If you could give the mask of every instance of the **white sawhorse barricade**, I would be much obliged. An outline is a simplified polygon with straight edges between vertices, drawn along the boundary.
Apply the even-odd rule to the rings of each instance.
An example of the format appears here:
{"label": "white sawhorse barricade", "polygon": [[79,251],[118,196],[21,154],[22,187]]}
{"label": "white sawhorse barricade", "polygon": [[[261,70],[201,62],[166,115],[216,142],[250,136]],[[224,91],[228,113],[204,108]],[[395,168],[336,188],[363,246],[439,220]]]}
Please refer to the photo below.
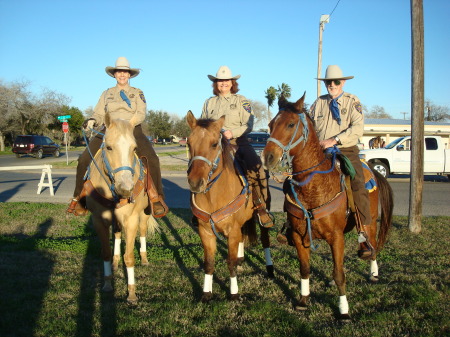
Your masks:
{"label": "white sawhorse barricade", "polygon": [[[52,196],[54,196],[54,191],[52,181],[52,177],[51,173],[52,165],[33,165],[31,166],[18,166],[0,167],[0,171],[14,171],[19,170],[42,169],[42,172],[40,181],[38,185],[37,195],[41,193],[43,187],[49,187],[51,197]],[[46,177],[47,177],[48,182],[44,182]]]}

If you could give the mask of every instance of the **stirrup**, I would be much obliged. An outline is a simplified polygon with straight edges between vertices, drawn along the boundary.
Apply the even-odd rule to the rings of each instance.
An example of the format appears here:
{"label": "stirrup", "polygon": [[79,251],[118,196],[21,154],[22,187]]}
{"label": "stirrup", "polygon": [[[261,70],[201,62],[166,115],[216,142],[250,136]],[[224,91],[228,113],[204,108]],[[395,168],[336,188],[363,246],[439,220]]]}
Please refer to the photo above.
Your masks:
{"label": "stirrup", "polygon": [[78,198],[75,198],[71,199],[69,206],[66,211],[67,215],[71,213],[76,216],[86,216],[89,212],[86,208],[81,205]]}
{"label": "stirrup", "polygon": [[270,228],[274,226],[274,216],[270,212],[265,209],[259,208],[256,213],[258,221],[260,225],[261,226],[265,228]]}
{"label": "stirrup", "polygon": [[167,205],[165,203],[163,199],[162,199],[160,195],[156,200],[151,201],[151,206],[152,214],[154,218],[160,218],[164,216],[168,213],[169,209]]}
{"label": "stirrup", "polygon": [[375,250],[372,245],[368,239],[368,237],[365,231],[360,231],[358,234],[358,242],[359,244],[358,257],[364,260],[370,259],[375,256]]}

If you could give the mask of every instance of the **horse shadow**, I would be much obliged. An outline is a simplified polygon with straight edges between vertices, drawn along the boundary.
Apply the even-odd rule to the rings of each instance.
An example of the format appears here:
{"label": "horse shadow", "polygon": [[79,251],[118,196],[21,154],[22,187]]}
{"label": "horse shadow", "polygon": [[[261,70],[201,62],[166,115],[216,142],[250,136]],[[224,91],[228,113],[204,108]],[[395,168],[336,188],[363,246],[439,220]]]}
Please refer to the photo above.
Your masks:
{"label": "horse shadow", "polygon": [[[54,224],[53,218],[48,218],[38,225],[36,233],[31,236],[21,233],[7,235],[3,235],[0,239],[0,249],[2,258],[0,260],[0,272],[4,277],[0,277],[0,297],[2,301],[0,312],[0,319],[2,335],[7,336],[31,336],[35,333],[40,314],[44,304],[46,295],[50,287],[50,278],[53,272],[56,258],[40,250],[38,246],[40,241],[45,238],[48,231]],[[29,296],[29,291],[22,292],[21,289],[33,289],[33,296]],[[14,242],[13,238],[21,238],[20,245]],[[16,325],[19,316],[24,324]],[[40,275],[38,277],[29,278],[29,274]]]}

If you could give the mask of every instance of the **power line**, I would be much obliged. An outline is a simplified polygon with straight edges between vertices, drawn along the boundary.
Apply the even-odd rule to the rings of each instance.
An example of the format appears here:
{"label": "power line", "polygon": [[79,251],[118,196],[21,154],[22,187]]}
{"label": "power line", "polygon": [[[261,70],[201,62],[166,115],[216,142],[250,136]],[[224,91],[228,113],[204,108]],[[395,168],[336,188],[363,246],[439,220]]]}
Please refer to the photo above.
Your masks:
{"label": "power line", "polygon": [[335,6],[331,13],[330,13],[329,17],[331,17],[331,16],[337,7],[340,1],[341,0],[338,0],[338,1]]}

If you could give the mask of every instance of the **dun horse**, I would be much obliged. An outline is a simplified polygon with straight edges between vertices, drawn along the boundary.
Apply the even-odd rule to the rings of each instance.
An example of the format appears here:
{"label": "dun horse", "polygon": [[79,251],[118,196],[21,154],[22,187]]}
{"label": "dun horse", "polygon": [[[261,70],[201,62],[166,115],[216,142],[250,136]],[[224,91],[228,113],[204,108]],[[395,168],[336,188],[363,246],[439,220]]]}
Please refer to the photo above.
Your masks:
{"label": "dun horse", "polygon": [[157,223],[151,215],[149,203],[145,188],[145,168],[135,153],[136,143],[133,135],[134,119],[128,122],[123,120],[111,120],[107,113],[105,123],[107,127],[101,149],[95,156],[89,168],[87,181],[85,183],[83,192],[86,193],[86,206],[91,211],[94,226],[101,242],[101,251],[104,264],[104,282],[103,291],[112,291],[112,274],[111,261],[112,255],[109,238],[110,228],[113,223],[118,227],[119,231],[115,233],[115,245],[114,266],[116,270],[120,256],[120,245],[121,231],[124,231],[126,244],[125,248],[124,261],[126,265],[128,280],[128,296],[127,301],[131,304],[137,304],[136,289],[134,271],[135,260],[134,253],[134,247],[138,226],[141,233],[141,263],[147,264],[145,235],[147,226],[152,233],[157,227]]}
{"label": "dun horse", "polygon": [[[212,290],[217,238],[221,239],[226,236],[228,245],[228,257],[227,261],[230,274],[230,292],[232,300],[238,299],[237,266],[244,259],[244,238],[251,243],[256,242],[256,226],[254,218],[254,212],[253,201],[247,181],[243,174],[234,163],[232,149],[227,140],[222,137],[221,131],[224,121],[224,116],[216,121],[208,119],[196,119],[190,110],[187,115],[187,121],[191,129],[191,133],[188,139],[190,158],[188,170],[188,181],[191,192],[191,206],[193,213],[199,220],[199,233],[204,251],[204,270],[205,274],[202,301],[209,301],[212,297]],[[273,267],[270,253],[268,229],[261,227],[261,240],[265,251],[266,265],[269,277],[273,277]]]}
{"label": "dun horse", "polygon": [[[349,319],[349,308],[346,296],[346,284],[344,272],[344,234],[354,228],[356,224],[353,216],[348,216],[347,192],[344,187],[342,173],[332,160],[326,157],[319,143],[312,120],[303,110],[304,96],[295,103],[289,103],[282,97],[279,101],[279,112],[269,124],[271,133],[267,144],[263,152],[263,161],[267,168],[273,169],[281,159],[287,158],[292,170],[292,178],[285,183],[285,208],[290,226],[288,237],[296,248],[300,264],[301,284],[301,298],[295,309],[306,310],[309,298],[310,256],[311,240],[323,238],[330,246],[334,265],[333,272],[333,278],[339,293],[339,319]],[[374,281],[378,280],[378,270],[376,255],[382,248],[392,223],[393,201],[392,191],[386,179],[377,173],[373,172],[378,187],[369,194],[372,222],[369,228],[369,238],[375,254],[371,257],[370,266],[370,280]],[[381,205],[381,219],[377,240],[375,240],[377,231],[378,201]]]}

